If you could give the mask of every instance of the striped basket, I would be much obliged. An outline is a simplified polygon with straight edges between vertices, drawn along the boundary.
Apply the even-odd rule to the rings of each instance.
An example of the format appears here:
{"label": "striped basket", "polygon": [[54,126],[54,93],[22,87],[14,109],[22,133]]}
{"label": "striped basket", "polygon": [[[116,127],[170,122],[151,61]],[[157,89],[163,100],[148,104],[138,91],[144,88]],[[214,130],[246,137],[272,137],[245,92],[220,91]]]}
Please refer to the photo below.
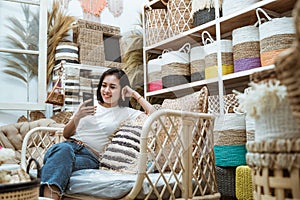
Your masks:
{"label": "striped basket", "polygon": [[251,5],[259,1],[260,0],[223,0],[222,8],[223,12],[223,16],[225,16],[231,14]]}
{"label": "striped basket", "polygon": [[[211,36],[207,31],[203,31],[202,34],[202,40],[204,45],[205,57],[205,79],[213,78],[218,77],[218,62],[217,55],[218,49],[217,42],[215,42]],[[229,74],[234,72],[233,60],[232,41],[233,40],[229,40],[223,39],[219,42],[221,43],[221,47],[222,71],[222,75]],[[209,37],[205,39],[205,34]]]}
{"label": "striped basket", "polygon": [[146,29],[146,42],[147,46],[157,43],[165,39],[169,38],[170,33],[170,28],[168,25],[168,19],[167,14],[168,14],[166,9],[154,9],[150,8],[145,10],[145,15],[146,21],[145,19]]}
{"label": "striped basket", "polygon": [[78,49],[78,45],[72,42],[60,42],[56,48],[55,57],[55,63],[56,65],[60,63],[60,62],[64,60],[65,61],[68,63],[79,63]]}
{"label": "striped basket", "polygon": [[[292,17],[271,18],[263,9],[257,7],[256,13],[259,23],[260,48],[261,65],[266,66],[274,64],[274,60],[279,53],[286,49],[290,47],[295,39],[295,28]],[[267,20],[266,22],[262,23],[259,12],[263,13]]]}
{"label": "striped basket", "polygon": [[191,82],[205,79],[205,54],[203,46],[197,46],[192,48],[191,47],[190,58]]}
{"label": "striped basket", "polygon": [[245,115],[242,115],[234,113],[226,113],[223,115],[217,116],[215,120],[215,124],[213,133],[214,135],[214,148],[216,160],[216,166],[220,166],[224,167],[244,165],[246,164],[246,140],[245,119]]}
{"label": "striped basket", "polygon": [[189,83],[191,75],[190,74],[190,60],[189,62],[190,54],[189,56],[190,50],[190,44],[188,43],[181,48],[177,51],[170,51],[162,54],[162,68],[161,66],[162,80],[163,88],[173,87],[174,86]]}
{"label": "striped basket", "polygon": [[245,165],[241,166],[238,166],[236,169],[236,181],[235,179],[236,185],[236,196],[238,200],[253,200],[253,189],[252,176],[251,169],[249,166]]}
{"label": "striped basket", "polygon": [[168,11],[168,15],[170,30],[170,36],[174,36],[187,30],[191,29],[193,26],[192,6],[192,1],[190,0],[169,0],[167,5]]}
{"label": "striped basket", "polygon": [[260,52],[259,31],[258,27],[254,25],[249,25],[251,26],[246,26],[239,28],[233,30],[232,35],[233,54],[234,66],[234,72],[244,71],[247,70],[259,67],[261,66],[260,56]]}
{"label": "striped basket", "polygon": [[148,90],[149,92],[159,90],[163,88],[162,85],[162,78],[161,71],[162,59],[160,55],[157,59],[153,59],[148,61],[147,68],[148,77],[147,75],[148,86]]}

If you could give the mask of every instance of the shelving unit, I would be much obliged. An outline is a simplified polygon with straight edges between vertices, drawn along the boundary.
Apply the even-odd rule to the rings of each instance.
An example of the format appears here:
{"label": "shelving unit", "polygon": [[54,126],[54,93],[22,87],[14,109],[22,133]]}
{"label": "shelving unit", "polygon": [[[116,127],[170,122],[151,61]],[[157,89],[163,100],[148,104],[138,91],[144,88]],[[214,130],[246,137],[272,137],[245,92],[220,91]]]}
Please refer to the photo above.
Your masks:
{"label": "shelving unit", "polygon": [[[261,7],[274,17],[290,16],[293,8],[296,3],[296,0],[262,0],[229,15],[226,15],[199,26],[190,29],[175,36],[171,37],[152,45],[148,46],[146,44],[146,40],[144,37],[144,61],[147,60],[147,53],[154,53],[159,54],[165,49],[171,48],[172,49],[178,49],[186,43],[190,43],[192,47],[198,45],[202,45],[201,32],[207,31],[215,38],[217,43],[221,39],[232,39],[231,35],[233,30],[237,28],[249,25],[253,25],[257,22],[256,9]],[[217,94],[221,96],[228,93],[232,93],[232,88],[241,91],[248,86],[250,75],[256,72],[274,68],[274,64],[270,66],[262,67],[240,72],[225,75],[215,78],[198,81],[150,92],[148,92],[146,86],[144,92],[146,97],[154,96],[162,98],[172,98],[179,97],[200,89],[204,85],[208,85],[211,95]],[[155,0],[145,7],[144,12],[150,7],[153,9],[162,8],[166,8],[165,4],[159,0]],[[147,85],[147,63],[144,62],[145,81],[145,85]],[[144,24],[144,30],[145,28],[145,22]]]}

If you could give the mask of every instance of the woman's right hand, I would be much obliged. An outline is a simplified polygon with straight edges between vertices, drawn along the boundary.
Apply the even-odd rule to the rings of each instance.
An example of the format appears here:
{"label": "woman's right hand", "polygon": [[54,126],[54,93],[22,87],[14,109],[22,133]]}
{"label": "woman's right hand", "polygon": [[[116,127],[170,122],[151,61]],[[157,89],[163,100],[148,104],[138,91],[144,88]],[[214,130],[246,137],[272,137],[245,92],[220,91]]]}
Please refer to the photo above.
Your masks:
{"label": "woman's right hand", "polygon": [[78,123],[80,119],[86,116],[90,115],[94,115],[96,110],[96,106],[88,106],[86,105],[92,101],[92,99],[90,99],[85,101],[80,104],[78,110],[74,116],[75,119],[77,123]]}

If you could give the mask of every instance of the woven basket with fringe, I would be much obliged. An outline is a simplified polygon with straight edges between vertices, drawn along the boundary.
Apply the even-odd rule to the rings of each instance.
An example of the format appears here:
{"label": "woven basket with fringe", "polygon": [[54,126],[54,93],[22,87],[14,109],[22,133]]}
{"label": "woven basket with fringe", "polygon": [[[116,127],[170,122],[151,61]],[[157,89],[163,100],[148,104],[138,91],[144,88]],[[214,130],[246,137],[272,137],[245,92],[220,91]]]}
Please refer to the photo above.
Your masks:
{"label": "woven basket with fringe", "polygon": [[[260,50],[261,64],[262,66],[266,66],[274,64],[274,60],[279,53],[286,49],[290,47],[295,39],[295,28],[292,17],[271,18],[262,8],[257,8],[256,13],[259,23]],[[262,23],[261,19],[258,12],[262,12],[268,21]]]}
{"label": "woven basket with fringe", "polygon": [[168,15],[170,30],[170,36],[174,36],[190,29],[193,27],[193,17],[191,11],[192,13],[192,1],[190,0],[169,0],[168,3]]}
{"label": "woven basket with fringe", "polygon": [[232,35],[233,54],[234,68],[234,72],[244,71],[247,70],[259,67],[261,66],[260,55],[259,30],[257,29],[259,28],[254,25],[249,25],[251,26],[246,26],[239,28],[233,30]]}
{"label": "woven basket with fringe", "polygon": [[235,181],[236,177],[236,167],[222,167],[216,166],[217,181],[218,189],[218,190],[221,194],[221,200],[226,200],[230,199],[231,200],[235,200],[236,198],[235,191],[236,185]]}
{"label": "woven basket with fringe", "polygon": [[197,46],[192,48],[191,47],[190,58],[191,82],[195,81],[204,80],[205,78],[205,58],[204,60],[205,54],[203,46]]}
{"label": "woven basket with fringe", "polygon": [[250,142],[247,146],[248,153],[247,154],[247,163],[252,169],[252,173],[254,189],[254,199],[289,199],[293,200],[300,199],[300,180],[300,140],[295,138],[291,139],[269,139],[268,141],[258,142]]}
{"label": "woven basket with fringe", "polygon": [[222,6],[223,16],[225,16],[233,13],[250,6],[251,5],[259,1],[260,0],[241,0],[223,0]]}
{"label": "woven basket with fringe", "polygon": [[300,123],[300,89],[299,91],[300,83],[300,68],[299,70],[300,62],[300,39],[299,41],[300,35],[300,26],[299,28],[300,21],[300,3],[298,0],[293,11],[294,25],[295,23],[297,40],[294,41],[294,45],[290,48],[279,54],[275,62],[275,69],[277,73],[278,77],[282,84],[286,86],[287,90],[287,96],[290,106],[292,110],[292,114],[298,119],[298,123]]}
{"label": "woven basket with fringe", "polygon": [[[204,45],[205,57],[205,79],[214,78],[218,76],[218,64],[217,53],[218,51],[217,44],[211,36],[207,31],[203,31],[202,34],[202,40]],[[221,42],[221,49],[222,69],[222,73],[223,75],[232,73],[234,72],[233,59],[232,41],[223,39],[219,42]],[[209,38],[205,39],[205,38],[205,34],[207,34]]]}
{"label": "woven basket with fringe", "polygon": [[149,46],[153,44],[157,43],[165,39],[169,38],[170,33],[170,28],[168,25],[168,19],[167,14],[168,14],[166,9],[154,9],[150,8],[146,10],[145,9],[146,27],[145,26],[146,34],[146,44]]}

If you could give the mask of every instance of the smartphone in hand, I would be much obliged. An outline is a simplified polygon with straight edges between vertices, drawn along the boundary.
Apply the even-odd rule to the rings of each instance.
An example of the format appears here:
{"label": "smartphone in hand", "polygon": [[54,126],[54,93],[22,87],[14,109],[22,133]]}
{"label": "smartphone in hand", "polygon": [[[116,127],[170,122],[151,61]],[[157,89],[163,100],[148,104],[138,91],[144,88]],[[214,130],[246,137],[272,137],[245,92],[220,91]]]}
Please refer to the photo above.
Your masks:
{"label": "smartphone in hand", "polygon": [[91,99],[92,99],[92,101],[87,103],[86,106],[94,106],[94,97],[93,93],[83,92],[83,101],[85,101]]}

